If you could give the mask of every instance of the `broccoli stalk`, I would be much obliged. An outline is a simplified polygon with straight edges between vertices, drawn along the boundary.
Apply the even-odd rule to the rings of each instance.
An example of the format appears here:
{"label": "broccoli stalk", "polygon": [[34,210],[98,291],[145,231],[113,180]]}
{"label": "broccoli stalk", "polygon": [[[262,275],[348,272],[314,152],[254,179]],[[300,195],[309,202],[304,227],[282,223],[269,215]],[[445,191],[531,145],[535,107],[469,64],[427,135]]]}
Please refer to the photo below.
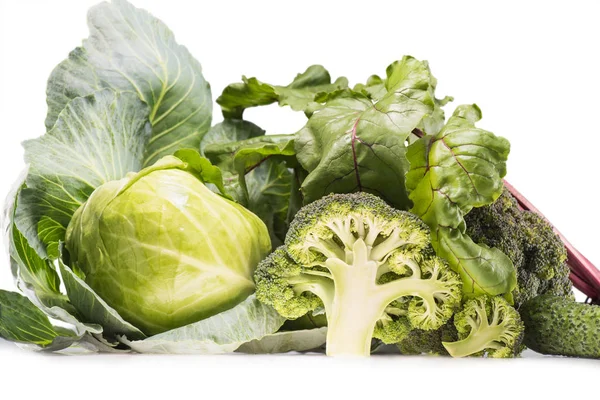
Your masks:
{"label": "broccoli stalk", "polygon": [[464,357],[474,355],[484,355],[495,358],[506,358],[513,357],[521,351],[521,344],[524,328],[518,312],[501,297],[489,297],[484,295],[467,301],[463,309],[454,315],[454,323],[459,335],[459,341],[453,342],[443,342],[444,347],[452,357]]}
{"label": "broccoli stalk", "polygon": [[319,307],[324,307],[328,324],[327,355],[370,355],[372,337],[398,341],[414,329],[430,330],[439,328],[451,317],[461,298],[461,279],[443,261],[432,254],[427,227],[414,215],[391,208],[383,200],[366,193],[330,195],[304,207],[297,213],[286,237],[285,244],[260,263],[255,274],[258,299],[272,306],[282,315],[290,319],[298,318]]}

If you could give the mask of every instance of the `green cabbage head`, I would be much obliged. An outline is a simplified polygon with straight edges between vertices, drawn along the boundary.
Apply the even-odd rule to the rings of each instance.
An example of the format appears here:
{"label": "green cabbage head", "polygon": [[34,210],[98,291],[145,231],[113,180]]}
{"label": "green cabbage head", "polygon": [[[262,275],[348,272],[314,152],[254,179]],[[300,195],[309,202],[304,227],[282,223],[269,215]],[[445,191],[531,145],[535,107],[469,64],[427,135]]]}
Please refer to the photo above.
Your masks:
{"label": "green cabbage head", "polygon": [[175,157],[167,156],[152,166],[119,180],[106,183],[95,190],[86,203],[79,208],[68,226],[66,237],[66,245],[73,269],[83,275],[87,284],[125,319],[150,336],[207,318],[237,305],[254,291],[253,273],[256,266],[272,249],[267,228],[258,217],[240,205],[213,192],[193,173],[187,170],[187,164]]}

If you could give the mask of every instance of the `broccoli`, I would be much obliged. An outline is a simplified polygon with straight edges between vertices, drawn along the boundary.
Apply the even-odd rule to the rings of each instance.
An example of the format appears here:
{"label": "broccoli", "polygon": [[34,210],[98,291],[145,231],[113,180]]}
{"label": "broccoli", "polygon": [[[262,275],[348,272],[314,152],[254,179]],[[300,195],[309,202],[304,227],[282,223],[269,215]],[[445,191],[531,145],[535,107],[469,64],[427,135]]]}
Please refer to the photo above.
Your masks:
{"label": "broccoli", "polygon": [[397,346],[402,354],[409,355],[429,354],[432,355],[449,355],[442,343],[445,342],[454,342],[458,340],[458,333],[451,318],[450,320],[439,329],[426,331],[418,329],[411,331]]}
{"label": "broccoli", "polygon": [[522,342],[524,327],[519,314],[504,298],[483,295],[466,301],[462,310],[454,314],[454,324],[458,332],[459,341],[453,342],[443,342],[444,347],[452,357],[481,356],[486,356],[494,358],[508,358],[517,356],[523,349]]}
{"label": "broccoli", "polygon": [[567,255],[566,249],[563,243],[553,230],[552,226],[542,217],[535,213],[521,210],[517,202],[506,188],[494,204],[471,210],[465,217],[467,232],[475,242],[497,248],[505,253],[511,260],[517,269],[517,288],[513,293],[515,306],[519,308],[524,302],[539,295],[547,293],[567,297],[572,297],[572,284],[569,278],[570,269],[566,263]]}
{"label": "broccoli", "polygon": [[446,323],[460,304],[462,284],[460,277],[432,253],[428,228],[420,219],[410,213],[393,209],[378,197],[364,193],[349,194],[332,194],[301,208],[296,215],[285,238],[285,245],[278,248],[258,265],[255,275],[257,299],[272,306],[283,316],[289,319],[295,319],[323,306],[327,320],[327,355],[369,355],[373,336],[387,342],[398,342],[415,329],[436,330]]}

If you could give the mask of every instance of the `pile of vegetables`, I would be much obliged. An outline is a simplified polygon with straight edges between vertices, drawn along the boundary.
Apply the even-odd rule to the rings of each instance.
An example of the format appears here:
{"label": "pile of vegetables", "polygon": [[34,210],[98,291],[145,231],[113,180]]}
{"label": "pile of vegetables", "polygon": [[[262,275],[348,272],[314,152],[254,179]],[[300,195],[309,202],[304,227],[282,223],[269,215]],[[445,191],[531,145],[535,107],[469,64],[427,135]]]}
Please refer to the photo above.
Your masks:
{"label": "pile of vegetables", "polygon": [[[526,347],[545,354],[600,358],[600,272],[564,239],[522,195],[503,179],[511,146],[507,140],[477,126],[482,114],[477,105],[458,105],[447,119],[443,109],[453,98],[436,98],[436,81],[426,62],[407,56],[389,65],[384,77],[374,75],[352,88],[343,76],[333,81],[324,67],[314,64],[283,87],[248,78],[227,86],[217,100],[225,119],[212,126],[212,95],[200,65],[160,20],[122,0],[95,6],[88,14],[90,36],[53,70],[48,81],[46,131],[42,137],[24,142],[26,169],[9,195],[3,214],[12,272],[19,292],[0,291],[0,336],[30,349],[63,352],[216,353],[259,353],[324,351],[329,355],[368,355],[385,347],[387,352],[506,358],[518,356]],[[271,135],[243,117],[245,109],[276,103],[306,114],[306,123],[295,134]],[[588,296],[587,304],[574,301],[573,284]]]}

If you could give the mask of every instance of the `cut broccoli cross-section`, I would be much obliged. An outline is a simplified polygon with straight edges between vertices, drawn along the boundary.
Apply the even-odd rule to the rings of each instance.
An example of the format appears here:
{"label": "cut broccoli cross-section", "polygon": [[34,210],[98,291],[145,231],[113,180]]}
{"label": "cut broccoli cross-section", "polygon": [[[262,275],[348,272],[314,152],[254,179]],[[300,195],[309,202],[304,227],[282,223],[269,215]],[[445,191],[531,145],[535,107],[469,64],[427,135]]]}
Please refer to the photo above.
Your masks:
{"label": "cut broccoli cross-section", "polygon": [[285,240],[285,246],[280,247],[259,265],[255,276],[258,298],[265,303],[271,305],[282,315],[291,319],[298,318],[319,307],[324,307],[328,326],[327,351],[328,355],[369,355],[371,346],[371,339],[375,336],[386,342],[398,342],[413,329],[431,330],[439,328],[451,317],[461,298],[461,282],[459,276],[431,252],[428,228],[415,216],[407,212],[395,210],[375,196],[364,193],[330,195],[304,207],[297,213]]}

